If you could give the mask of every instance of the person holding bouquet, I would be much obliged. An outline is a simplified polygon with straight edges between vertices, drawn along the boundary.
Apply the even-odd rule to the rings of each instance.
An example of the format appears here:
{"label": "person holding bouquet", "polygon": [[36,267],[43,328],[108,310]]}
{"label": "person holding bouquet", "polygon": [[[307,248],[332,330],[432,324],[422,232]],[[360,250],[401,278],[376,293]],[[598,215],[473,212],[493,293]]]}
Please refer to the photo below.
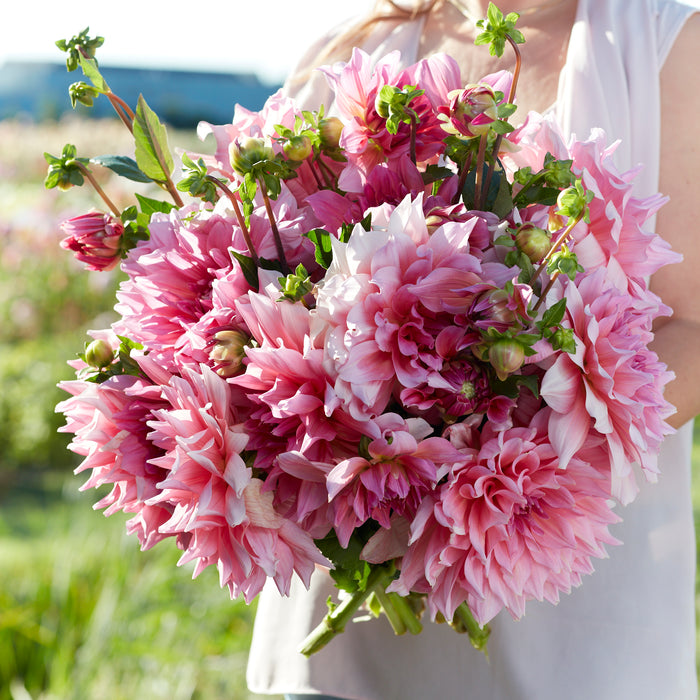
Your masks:
{"label": "person holding bouquet", "polygon": [[[608,559],[596,563],[596,571],[555,606],[530,601],[523,619],[513,620],[503,613],[493,619],[487,658],[443,625],[427,625],[421,635],[396,637],[387,625],[352,625],[322,652],[305,659],[296,649],[322,614],[332,587],[324,572],[315,572],[310,591],[294,580],[291,598],[282,598],[268,585],[260,600],[248,672],[248,683],[253,692],[362,700],[424,699],[476,700],[613,700],[694,700],[696,696],[694,602],[695,546],[690,493],[690,456],[693,417],[700,412],[700,367],[696,358],[700,340],[700,257],[694,201],[694,176],[700,167],[695,119],[700,110],[700,95],[687,76],[699,62],[700,18],[691,4],[674,0],[509,0],[500,9],[520,13],[518,26],[526,35],[514,123],[523,122],[531,110],[554,116],[565,134],[585,138],[593,127],[602,128],[609,143],[621,140],[613,157],[620,174],[644,164],[635,181],[635,195],[648,196],[659,191],[670,198],[657,217],[656,228],[684,261],[661,269],[652,279],[652,288],[674,312],[658,324],[654,349],[677,377],[667,386],[666,397],[678,409],[668,422],[678,431],[666,439],[660,454],[658,484],[640,483],[640,491],[612,532],[624,545],[611,548]],[[355,25],[341,28],[312,47],[285,88],[308,109],[333,109],[325,77],[312,69],[350,58],[352,46],[360,46],[375,60],[397,49],[405,66],[439,51],[458,60],[465,84],[513,65],[507,52],[497,63],[481,46],[475,46],[476,21],[486,15],[487,3],[476,0],[429,0],[417,3],[379,0],[373,12]]]}

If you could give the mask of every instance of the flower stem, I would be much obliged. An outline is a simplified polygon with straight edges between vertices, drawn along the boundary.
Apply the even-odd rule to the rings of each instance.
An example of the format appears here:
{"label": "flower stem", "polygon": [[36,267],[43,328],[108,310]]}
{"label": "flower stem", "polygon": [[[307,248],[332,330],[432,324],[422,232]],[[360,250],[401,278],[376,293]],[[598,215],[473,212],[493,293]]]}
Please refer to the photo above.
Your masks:
{"label": "flower stem", "polygon": [[82,173],[88,180],[99,195],[114,215],[118,218],[121,216],[121,213],[114,203],[110,199],[96,180],[89,169],[81,162],[77,159],[69,163],[78,167]]}
{"label": "flower stem", "polygon": [[475,177],[474,209],[480,210],[482,206],[482,179],[487,139],[487,135],[485,134],[480,137],[476,166]]}
{"label": "flower stem", "polygon": [[490,634],[490,628],[486,625],[482,627],[476,620],[471,611],[466,603],[462,603],[456,610],[452,622],[449,624],[458,632],[468,634],[471,644],[475,649],[483,651],[487,653],[486,647],[488,638]]}
{"label": "flower stem", "polygon": [[256,252],[247,225],[246,227],[245,219],[240,208],[238,200],[235,194],[228,188],[226,184],[217,178],[211,175],[207,175],[206,179],[210,181],[222,190],[233,206],[234,212],[249,252],[252,259],[257,267],[259,264],[259,259]]}
{"label": "flower stem", "polygon": [[457,191],[451,204],[457,204],[462,197],[466,179],[469,173],[471,165],[472,155],[470,152],[465,159],[465,161],[460,170]]}
{"label": "flower stem", "polygon": [[264,180],[259,177],[259,184],[262,194],[266,210],[271,227],[279,261],[281,266],[283,275],[290,275],[290,269],[287,263],[279,231],[276,222]]}
{"label": "flower stem", "polygon": [[422,630],[422,625],[417,614],[411,607],[406,598],[401,596],[396,593],[388,593],[382,588],[376,587],[374,592],[395,633],[399,635],[403,634],[407,631],[413,634],[419,634]]}
{"label": "flower stem", "polygon": [[338,634],[343,632],[346,625],[371,593],[379,586],[384,589],[389,581],[391,576],[388,570],[382,567],[376,567],[370,572],[365,589],[355,592],[326,614],[322,621],[306,638],[299,650],[305,656],[309,657],[324,647]]}
{"label": "flower stem", "polygon": [[416,144],[417,122],[415,113],[411,113],[410,116],[411,121],[410,124],[410,159],[415,166],[417,161]]}
{"label": "flower stem", "polygon": [[106,95],[113,107],[119,117],[133,135],[133,123],[135,116],[133,112],[125,101],[112,92],[107,92]]}
{"label": "flower stem", "polygon": [[[516,44],[509,35],[505,35],[515,54],[516,60],[515,67],[507,101],[508,103],[512,104],[515,98],[517,85],[521,69],[522,61],[522,56]],[[503,134],[498,134],[495,140],[487,173],[485,178],[484,187],[485,191],[488,191],[500,148],[503,138]]]}

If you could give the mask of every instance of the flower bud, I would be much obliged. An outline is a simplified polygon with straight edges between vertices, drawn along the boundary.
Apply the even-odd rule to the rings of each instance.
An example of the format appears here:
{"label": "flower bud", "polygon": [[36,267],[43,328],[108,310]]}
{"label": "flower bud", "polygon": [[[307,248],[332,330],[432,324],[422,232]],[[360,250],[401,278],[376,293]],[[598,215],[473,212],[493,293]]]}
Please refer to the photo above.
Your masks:
{"label": "flower bud", "polygon": [[401,92],[401,89],[392,85],[384,85],[377,94],[375,101],[375,109],[377,113],[381,118],[386,119],[390,116],[390,107],[393,97],[396,93]]}
{"label": "flower bud", "polygon": [[122,222],[110,215],[99,212],[91,212],[65,221],[61,224],[61,228],[66,235],[59,245],[65,249],[73,251],[77,259],[85,264],[88,269],[99,271],[109,270],[116,266],[121,256],[121,239],[124,229]]}
{"label": "flower bud", "polygon": [[303,161],[311,155],[312,151],[312,144],[310,138],[305,135],[291,137],[283,147],[285,154],[290,160],[297,161]]}
{"label": "flower bud", "polygon": [[515,237],[516,245],[530,260],[533,264],[542,260],[549,251],[551,246],[551,238],[549,233],[531,223],[527,222],[520,226],[516,232]]}
{"label": "flower bud", "polygon": [[324,147],[333,149],[338,148],[343,125],[342,121],[336,117],[327,117],[319,120],[318,125],[321,142]]}
{"label": "flower bud", "polygon": [[548,220],[547,227],[550,232],[554,232],[560,230],[566,226],[566,219],[560,215],[556,213],[554,209],[550,209]]}
{"label": "flower bud", "polygon": [[109,366],[114,361],[114,351],[108,342],[102,339],[96,339],[89,343],[86,348],[84,355],[85,362],[90,366],[100,369]]}
{"label": "flower bud", "polygon": [[516,371],[522,366],[525,355],[523,346],[517,340],[508,338],[499,338],[489,346],[488,359],[496,372],[498,378],[503,382],[511,374]]}
{"label": "flower bud", "polygon": [[498,118],[498,106],[494,89],[485,83],[467,85],[463,90],[456,90],[449,93],[450,102],[448,106],[438,107],[439,117],[443,122],[443,129],[449,133],[470,138],[478,137],[487,133],[493,124]]}
{"label": "flower bud", "polygon": [[229,147],[229,155],[232,168],[239,174],[244,175],[252,170],[256,164],[274,158],[274,152],[271,146],[266,140],[261,138],[248,137],[239,141],[237,140],[232,142]]}
{"label": "flower bud", "polygon": [[245,334],[239,331],[233,330],[222,330],[213,335],[216,342],[209,354],[209,359],[219,365],[216,369],[217,374],[225,378],[231,377],[238,373],[242,365],[243,358],[245,357],[245,348],[250,338]]}

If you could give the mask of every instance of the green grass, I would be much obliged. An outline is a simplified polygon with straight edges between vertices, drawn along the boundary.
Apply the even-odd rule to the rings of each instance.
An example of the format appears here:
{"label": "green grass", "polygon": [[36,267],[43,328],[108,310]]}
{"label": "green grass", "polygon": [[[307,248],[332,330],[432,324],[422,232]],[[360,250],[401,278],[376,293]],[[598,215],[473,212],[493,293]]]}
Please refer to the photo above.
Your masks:
{"label": "green grass", "polygon": [[42,491],[17,489],[0,503],[0,700],[82,700],[86,699],[129,700],[140,698],[171,700],[209,699],[244,700],[257,697],[246,690],[244,673],[254,608],[228,598],[228,593],[219,587],[215,570],[206,570],[194,583],[188,568],[175,568],[179,553],[170,541],[142,553],[135,538],[124,535],[124,516],[116,515],[108,519],[89,507],[95,495],[73,496],[78,481],[73,477],[62,493],[55,488]]}

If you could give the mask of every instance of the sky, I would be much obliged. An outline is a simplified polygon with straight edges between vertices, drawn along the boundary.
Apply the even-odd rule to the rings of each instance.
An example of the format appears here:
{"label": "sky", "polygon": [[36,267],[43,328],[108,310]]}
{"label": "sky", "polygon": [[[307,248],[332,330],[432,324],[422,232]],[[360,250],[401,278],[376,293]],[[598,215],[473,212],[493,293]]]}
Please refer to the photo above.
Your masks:
{"label": "sky", "polygon": [[89,26],[91,36],[102,35],[106,41],[96,54],[102,66],[131,66],[257,73],[264,82],[280,83],[302,55],[307,45],[330,28],[371,7],[374,0],[227,0],[119,0],[115,2],[74,0],[24,0],[13,4],[12,12],[5,12],[0,27],[0,67],[6,60],[33,60],[62,62],[64,55],[55,46],[56,39],[69,38]]}

